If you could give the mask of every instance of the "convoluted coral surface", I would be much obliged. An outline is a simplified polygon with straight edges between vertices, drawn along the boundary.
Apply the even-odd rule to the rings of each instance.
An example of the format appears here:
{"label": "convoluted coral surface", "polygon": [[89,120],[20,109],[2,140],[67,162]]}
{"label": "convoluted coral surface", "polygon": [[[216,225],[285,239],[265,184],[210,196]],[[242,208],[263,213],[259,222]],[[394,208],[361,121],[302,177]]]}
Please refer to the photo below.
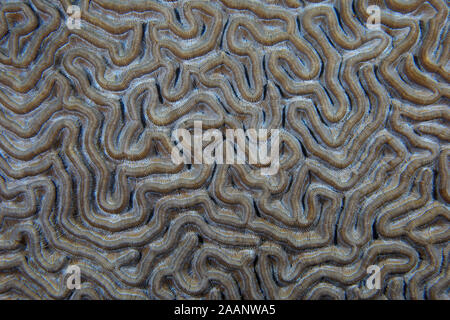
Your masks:
{"label": "convoluted coral surface", "polygon": [[[249,0],[193,1],[48,0],[0,1],[0,298],[62,299],[66,298],[169,299],[199,298],[254,299],[449,299],[449,200],[450,114],[448,6],[445,0],[416,1],[302,0],[257,1]],[[171,159],[171,133],[178,128],[192,129],[194,121],[202,121],[204,128],[233,129],[263,128],[280,130],[280,169],[274,176],[262,175],[259,167],[251,164],[175,164]],[[81,268],[81,290],[67,288],[68,266]],[[366,287],[368,266],[380,266],[381,289]],[[379,6],[380,28],[368,28],[372,5]],[[78,7],[82,19],[77,22],[70,5]]]}

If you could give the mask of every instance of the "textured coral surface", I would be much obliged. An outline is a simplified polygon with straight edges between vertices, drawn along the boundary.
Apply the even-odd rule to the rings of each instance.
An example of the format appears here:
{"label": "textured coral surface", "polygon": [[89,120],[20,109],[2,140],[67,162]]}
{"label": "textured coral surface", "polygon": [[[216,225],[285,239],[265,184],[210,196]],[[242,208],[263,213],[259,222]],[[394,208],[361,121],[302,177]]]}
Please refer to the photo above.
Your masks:
{"label": "textured coral surface", "polygon": [[[84,298],[127,299],[321,299],[449,299],[450,181],[449,35],[448,8],[445,0],[334,0],[220,0],[208,1],[96,0],[0,0],[0,299],[75,299]],[[171,159],[173,129],[193,129],[194,120],[202,121],[204,129],[251,128],[280,129],[280,170],[273,176],[262,175],[259,167],[251,164],[175,164]],[[66,286],[71,264],[81,269],[81,290],[72,290]],[[380,266],[381,289],[366,287],[368,266]],[[380,6],[380,28],[367,28],[371,4]],[[80,28],[69,28],[69,5],[79,6],[81,14]]]}

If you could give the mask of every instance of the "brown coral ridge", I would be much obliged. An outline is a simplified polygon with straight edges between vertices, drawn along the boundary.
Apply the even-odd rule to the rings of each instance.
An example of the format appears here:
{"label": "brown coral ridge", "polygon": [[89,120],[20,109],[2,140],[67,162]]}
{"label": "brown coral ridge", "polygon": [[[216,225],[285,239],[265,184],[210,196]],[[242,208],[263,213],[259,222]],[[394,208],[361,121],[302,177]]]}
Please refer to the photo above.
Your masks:
{"label": "brown coral ridge", "polygon": [[[0,266],[0,299],[170,299],[174,298],[239,299],[449,299],[450,182],[449,177],[450,140],[448,7],[446,1],[288,0],[269,1],[241,0],[202,1],[80,0],[81,29],[67,27],[69,0],[0,1]],[[280,129],[280,169],[274,177],[262,176],[257,166],[246,164],[178,165],[171,162],[172,132],[179,128],[192,129],[194,121],[202,121],[203,129],[238,129],[257,128]],[[365,284],[371,264],[381,267],[381,289],[369,289]],[[82,277],[81,290],[67,288],[68,266],[79,266]],[[366,28],[369,5],[380,6],[380,29]]]}

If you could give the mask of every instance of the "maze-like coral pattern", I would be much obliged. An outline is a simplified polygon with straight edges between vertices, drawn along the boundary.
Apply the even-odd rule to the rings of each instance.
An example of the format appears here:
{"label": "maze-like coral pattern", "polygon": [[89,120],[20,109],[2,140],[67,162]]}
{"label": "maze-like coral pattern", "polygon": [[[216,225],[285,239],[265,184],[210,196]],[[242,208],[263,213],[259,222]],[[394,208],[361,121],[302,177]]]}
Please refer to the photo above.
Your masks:
{"label": "maze-like coral pattern", "polygon": [[[0,2],[0,299],[30,298],[35,299],[96,298],[117,299],[449,299],[450,184],[449,179],[450,136],[449,35],[448,8],[445,0],[335,0],[219,0],[212,1],[92,0],[36,0]],[[281,129],[281,168],[275,176],[263,176],[256,165],[175,165],[171,160],[171,132],[178,127],[192,129],[194,120],[202,120],[204,129],[251,128]],[[82,289],[72,291],[65,286],[70,264],[81,268]],[[381,290],[367,288],[365,284],[369,265],[381,267]],[[378,31],[366,27],[369,5],[381,7],[381,25]],[[73,4],[81,8],[81,29],[68,29],[68,7]]]}

